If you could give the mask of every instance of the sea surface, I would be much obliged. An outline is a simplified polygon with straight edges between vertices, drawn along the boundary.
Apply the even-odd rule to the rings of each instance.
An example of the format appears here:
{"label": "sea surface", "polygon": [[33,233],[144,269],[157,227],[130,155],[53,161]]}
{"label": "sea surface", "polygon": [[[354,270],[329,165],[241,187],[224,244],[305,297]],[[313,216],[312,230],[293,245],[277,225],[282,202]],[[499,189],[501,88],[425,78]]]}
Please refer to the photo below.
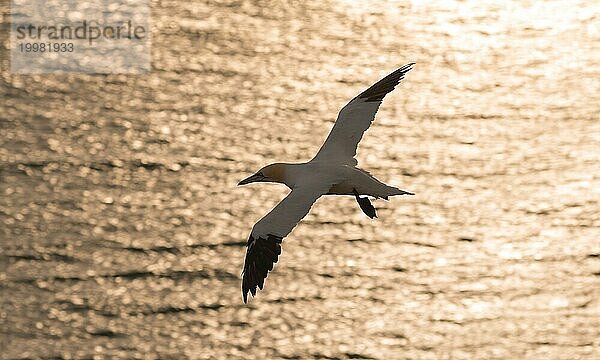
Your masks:
{"label": "sea surface", "polygon": [[[139,75],[48,74],[14,75],[8,69],[9,1],[1,1],[0,154],[0,359],[526,359],[600,359],[600,3],[596,1],[445,1],[152,1],[152,72]],[[368,220],[351,197],[323,197],[283,244],[283,253],[263,292],[243,305],[239,280],[250,227],[286,195],[286,187],[264,184],[236,187],[237,182],[271,161],[308,161],[324,141],[340,108],[351,98],[397,67],[412,61],[417,63],[400,86],[386,98],[358,150],[359,165],[385,182],[417,194],[374,202],[380,218]]]}

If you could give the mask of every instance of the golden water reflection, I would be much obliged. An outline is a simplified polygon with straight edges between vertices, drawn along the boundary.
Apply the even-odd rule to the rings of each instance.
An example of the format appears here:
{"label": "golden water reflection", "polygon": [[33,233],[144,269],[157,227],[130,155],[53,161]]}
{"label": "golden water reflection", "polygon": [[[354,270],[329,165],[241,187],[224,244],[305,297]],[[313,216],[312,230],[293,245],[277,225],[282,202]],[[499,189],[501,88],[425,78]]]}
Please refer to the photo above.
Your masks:
{"label": "golden water reflection", "polygon": [[[599,5],[593,1],[472,1],[350,2],[218,2],[153,2],[153,71],[146,75],[12,75],[3,69],[1,86],[0,207],[1,358],[208,358],[543,359],[600,359],[600,240],[599,221],[600,59]],[[375,202],[380,219],[369,222],[351,198],[323,198],[284,243],[284,253],[263,290],[248,306],[241,304],[239,285],[245,242],[252,224],[283,197],[286,189],[275,186],[234,187],[238,181],[261,166],[274,161],[309,160],[325,138],[340,106],[382,75],[410,60],[418,63],[400,87],[386,99],[359,149],[359,163],[380,179],[418,193],[415,197]]]}

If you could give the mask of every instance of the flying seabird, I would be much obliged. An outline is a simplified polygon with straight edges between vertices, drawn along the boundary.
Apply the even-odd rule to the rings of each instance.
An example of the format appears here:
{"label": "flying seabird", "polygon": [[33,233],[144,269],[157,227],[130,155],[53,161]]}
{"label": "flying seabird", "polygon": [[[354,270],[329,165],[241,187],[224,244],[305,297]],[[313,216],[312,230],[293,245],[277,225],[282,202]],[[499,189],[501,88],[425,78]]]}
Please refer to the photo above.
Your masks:
{"label": "flying seabird", "polygon": [[238,184],[243,185],[255,182],[272,182],[286,184],[292,191],[265,216],[254,225],[248,240],[242,275],[242,296],[245,304],[249,291],[254,297],[258,288],[262,290],[268,273],[277,261],[280,254],[282,241],[308,212],[315,201],[323,195],[350,195],[355,197],[362,211],[370,218],[377,218],[376,211],[368,197],[388,199],[390,196],[415,194],[385,184],[374,177],[368,172],[357,167],[356,152],[359,141],[374,119],[375,115],[385,96],[397,86],[415,63],[409,63],[391,73],[361,93],[342,108],[334,125],[326,140],[314,158],[307,163],[274,163],[264,167]]}

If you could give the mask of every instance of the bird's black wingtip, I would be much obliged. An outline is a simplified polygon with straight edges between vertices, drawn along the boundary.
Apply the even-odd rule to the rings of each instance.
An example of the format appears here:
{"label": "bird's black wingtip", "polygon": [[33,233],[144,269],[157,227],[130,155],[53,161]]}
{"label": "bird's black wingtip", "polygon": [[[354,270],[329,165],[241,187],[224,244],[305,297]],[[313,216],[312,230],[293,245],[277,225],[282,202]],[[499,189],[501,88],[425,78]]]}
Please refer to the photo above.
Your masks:
{"label": "bird's black wingtip", "polygon": [[265,280],[268,275],[268,272],[273,270],[273,265],[278,262],[278,258],[281,253],[281,244],[283,237],[270,234],[264,237],[253,237],[251,234],[247,245],[247,250],[242,273],[242,298],[245,304],[248,302],[248,293],[254,297],[256,296],[258,289],[263,290]]}
{"label": "bird's black wingtip", "polygon": [[411,70],[414,65],[416,65],[416,63],[415,62],[411,62],[404,65],[397,69],[399,70],[407,72],[407,71]]}
{"label": "bird's black wingtip", "polygon": [[416,65],[416,63],[415,62],[411,62],[409,63],[408,63],[399,68],[398,71],[404,75],[405,74],[412,70],[414,65]]}
{"label": "bird's black wingtip", "polygon": [[250,288],[244,288],[243,287],[242,292],[243,303],[246,304],[248,303],[248,296],[249,294],[253,296],[251,297],[255,297],[256,291],[256,289],[255,288],[253,292]]}
{"label": "bird's black wingtip", "polygon": [[412,68],[412,66],[416,63],[412,62],[402,66],[386,76],[374,84],[366,90],[359,94],[357,98],[361,99],[365,99],[366,102],[381,102],[386,95],[390,92],[402,81],[404,77]]}
{"label": "bird's black wingtip", "polygon": [[[246,288],[243,287],[242,290],[242,296],[244,304],[247,304],[248,302],[248,294],[249,294],[254,298],[256,295],[257,291],[257,287],[255,285],[254,287]],[[262,290],[262,286],[259,286],[261,290]]]}

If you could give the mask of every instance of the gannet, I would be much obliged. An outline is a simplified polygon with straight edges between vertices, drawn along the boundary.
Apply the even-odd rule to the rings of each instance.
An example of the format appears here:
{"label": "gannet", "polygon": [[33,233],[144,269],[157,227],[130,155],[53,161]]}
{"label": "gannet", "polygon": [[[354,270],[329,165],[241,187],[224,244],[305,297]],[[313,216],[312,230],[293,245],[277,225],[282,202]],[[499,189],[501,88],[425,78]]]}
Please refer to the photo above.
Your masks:
{"label": "gannet", "polygon": [[354,196],[362,211],[370,218],[377,218],[376,211],[368,197],[388,199],[390,196],[415,194],[383,183],[366,171],[357,167],[358,163],[355,158],[358,144],[373,120],[385,96],[397,86],[415,63],[409,63],[391,73],[358,95],[342,108],[329,135],[313,159],[305,163],[273,163],[262,168],[254,174],[240,181],[238,186],[258,182],[271,182],[284,184],[292,190],[280,203],[254,225],[248,240],[242,275],[242,302],[247,303],[248,291],[254,297],[258,288],[263,289],[265,279],[277,261],[280,254],[282,241],[309,211],[314,202],[323,195],[347,195]]}

